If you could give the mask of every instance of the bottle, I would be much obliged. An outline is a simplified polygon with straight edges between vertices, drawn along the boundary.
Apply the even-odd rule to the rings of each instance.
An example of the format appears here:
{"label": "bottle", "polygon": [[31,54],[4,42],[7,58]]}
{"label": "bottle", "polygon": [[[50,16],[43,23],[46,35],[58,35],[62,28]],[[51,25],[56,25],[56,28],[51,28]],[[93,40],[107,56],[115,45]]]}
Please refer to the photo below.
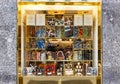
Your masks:
{"label": "bottle", "polygon": [[45,52],[42,52],[41,55],[41,61],[45,61],[46,60],[46,56]]}
{"label": "bottle", "polygon": [[88,63],[84,63],[83,68],[83,74],[86,75],[88,70]]}
{"label": "bottle", "polygon": [[27,75],[27,71],[26,67],[24,67],[23,72],[24,75]]}
{"label": "bottle", "polygon": [[42,60],[40,59],[41,57],[40,52],[37,52],[37,60]]}
{"label": "bottle", "polygon": [[82,60],[82,51],[78,51],[78,60]]}
{"label": "bottle", "polygon": [[73,60],[78,60],[78,51],[74,51]]}

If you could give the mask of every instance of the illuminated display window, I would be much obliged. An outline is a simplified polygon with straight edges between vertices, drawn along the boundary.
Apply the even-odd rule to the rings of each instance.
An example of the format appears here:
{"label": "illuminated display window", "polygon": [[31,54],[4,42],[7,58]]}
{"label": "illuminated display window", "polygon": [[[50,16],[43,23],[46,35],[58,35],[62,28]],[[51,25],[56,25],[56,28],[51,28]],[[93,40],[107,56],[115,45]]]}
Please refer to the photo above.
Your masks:
{"label": "illuminated display window", "polygon": [[[102,78],[101,80],[102,74],[102,51],[101,24],[101,5],[100,1],[93,2],[89,1],[88,0],[83,2],[83,0],[81,2],[79,1],[74,2],[70,0],[71,1],[64,2],[66,1],[61,1],[61,2],[54,0],[50,2],[48,1],[38,1],[29,0],[25,1],[19,1],[18,4],[18,17],[17,46],[18,50],[17,48],[18,55],[17,53],[18,61],[18,84],[32,84],[36,82],[42,82],[45,84],[50,81],[59,81],[54,84],[66,84],[67,83],[63,81],[73,81],[77,82],[73,84],[91,82],[88,84],[101,84]],[[33,80],[32,83],[29,81]],[[82,81],[85,80],[87,81]]]}

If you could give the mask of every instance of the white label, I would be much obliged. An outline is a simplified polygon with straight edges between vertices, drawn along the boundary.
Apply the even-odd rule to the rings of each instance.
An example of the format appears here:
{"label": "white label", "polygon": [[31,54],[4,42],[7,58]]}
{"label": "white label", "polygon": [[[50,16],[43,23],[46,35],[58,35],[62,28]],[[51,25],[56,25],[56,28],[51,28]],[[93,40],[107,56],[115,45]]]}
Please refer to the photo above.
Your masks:
{"label": "white label", "polygon": [[38,75],[39,75],[43,74],[39,72]]}
{"label": "white label", "polygon": [[46,74],[50,75],[53,73],[49,72]]}
{"label": "white label", "polygon": [[38,26],[40,26],[43,25],[41,26],[45,25],[45,14],[36,14],[36,25]]}
{"label": "white label", "polygon": [[74,26],[82,26],[83,24],[83,16],[81,15],[74,15]]}
{"label": "white label", "polygon": [[87,26],[92,26],[93,24],[93,18],[91,14],[85,14],[84,17],[84,25]]}
{"label": "white label", "polygon": [[66,70],[65,73],[66,71],[66,75],[73,75],[73,71],[71,70]]}
{"label": "white label", "polygon": [[35,25],[35,14],[27,14],[26,19],[26,24],[29,25]]}
{"label": "white label", "polygon": [[58,71],[57,75],[61,75],[60,71],[59,73]]}

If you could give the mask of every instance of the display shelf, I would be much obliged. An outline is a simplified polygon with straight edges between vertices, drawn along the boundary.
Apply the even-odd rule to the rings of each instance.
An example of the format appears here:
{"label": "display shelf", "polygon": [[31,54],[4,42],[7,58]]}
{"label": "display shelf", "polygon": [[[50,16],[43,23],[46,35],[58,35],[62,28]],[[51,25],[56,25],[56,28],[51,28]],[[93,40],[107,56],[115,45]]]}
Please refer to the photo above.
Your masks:
{"label": "display shelf", "polygon": [[[54,79],[58,81],[59,80],[58,84],[62,84],[65,81],[69,79],[74,81],[87,79],[91,81],[94,84],[100,84],[96,82],[97,76],[102,77],[101,73],[102,73],[102,39],[101,35],[102,29],[100,23],[100,14],[97,13],[100,12],[99,6],[102,4],[99,2],[93,2],[87,1],[83,2],[79,0],[79,2],[75,2],[72,0],[65,0],[68,2],[62,2],[63,1],[53,0],[57,2],[50,1],[52,2],[38,0],[24,1],[19,0],[18,5],[18,11],[19,15],[18,19],[19,25],[18,23],[17,38],[17,42],[18,62],[19,72],[18,70],[19,75],[23,77],[23,84],[27,84],[31,79],[39,79],[39,83],[44,80],[50,80]],[[94,82],[93,80],[92,78],[94,78]],[[100,80],[101,82],[101,77]]]}
{"label": "display shelf", "polygon": [[[54,63],[59,62],[93,62],[93,60],[25,60],[28,62],[56,62]],[[20,63],[20,60],[19,61]],[[100,62],[101,62],[101,61],[100,60]]]}
{"label": "display shelf", "polygon": [[45,61],[39,60],[25,60],[28,62],[47,62],[44,60]]}
{"label": "display shelf", "polygon": [[[23,50],[22,53],[22,61],[24,66],[21,68],[27,68],[27,70],[31,69],[33,70],[32,72],[28,71],[33,75],[37,75],[34,73],[42,73],[42,75],[47,76],[71,76],[75,76],[81,73],[82,77],[87,75],[87,73],[91,73],[92,75],[96,75],[97,75],[97,71],[93,74],[92,71],[93,69],[96,70],[94,65],[95,61],[94,56],[95,45],[94,44],[95,40],[94,35],[95,31],[94,24],[98,25],[95,22],[95,12],[93,9],[87,10],[72,10],[74,9],[68,10],[42,10],[38,9],[40,10],[24,10],[22,17],[23,24],[21,28],[24,28],[22,32],[20,33],[25,37],[23,38],[19,38],[23,41],[22,45],[24,45],[21,50]],[[28,4],[32,3],[33,5],[36,4],[36,5],[40,3],[41,2],[24,2],[26,3],[22,2],[18,4]],[[23,71],[23,76],[30,74],[28,73]],[[35,70],[41,71],[43,72],[38,72]],[[34,69],[31,68],[34,67]],[[86,69],[90,68],[89,69],[89,70]],[[81,70],[80,72],[78,71]]]}
{"label": "display shelf", "polygon": [[27,41],[31,39],[46,39],[43,37],[32,37],[28,36],[30,37],[26,37]]}
{"label": "display shelf", "polygon": [[45,48],[26,48],[26,50],[45,50]]}
{"label": "display shelf", "polygon": [[77,50],[94,50],[91,48],[85,48],[87,49],[81,48],[74,48],[75,52]]}

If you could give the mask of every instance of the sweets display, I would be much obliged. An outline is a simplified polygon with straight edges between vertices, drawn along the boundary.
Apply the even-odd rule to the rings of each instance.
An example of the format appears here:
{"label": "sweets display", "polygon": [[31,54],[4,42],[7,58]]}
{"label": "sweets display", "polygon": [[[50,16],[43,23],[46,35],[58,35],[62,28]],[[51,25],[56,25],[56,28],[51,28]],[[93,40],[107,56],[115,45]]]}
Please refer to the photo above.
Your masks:
{"label": "sweets display", "polygon": [[74,72],[76,76],[81,76],[82,74],[82,72],[83,70],[80,62],[79,62],[75,65],[75,69]]}
{"label": "sweets display", "polygon": [[[93,49],[92,32],[92,26],[88,26],[82,25],[82,22],[85,22],[80,20],[82,20],[82,16],[81,15],[67,14],[66,15],[62,14],[51,14],[51,16],[48,12],[48,14],[44,15],[46,14],[40,15],[42,14],[36,14],[40,16],[37,18],[37,25],[27,25],[27,29],[25,33],[27,36],[25,39],[26,44],[26,48],[25,51],[26,51],[25,55],[26,61],[27,59],[26,66],[23,71],[24,73],[24,75],[35,75],[39,76],[43,75],[48,76],[78,76],[89,75],[93,75],[97,73],[93,67],[93,60],[93,52],[92,47]],[[46,24],[41,25],[39,24],[38,26],[38,22],[41,22]],[[41,20],[45,21],[46,22],[42,22]],[[39,18],[43,18],[40,20]],[[78,21],[74,21],[77,20],[78,20]]]}

